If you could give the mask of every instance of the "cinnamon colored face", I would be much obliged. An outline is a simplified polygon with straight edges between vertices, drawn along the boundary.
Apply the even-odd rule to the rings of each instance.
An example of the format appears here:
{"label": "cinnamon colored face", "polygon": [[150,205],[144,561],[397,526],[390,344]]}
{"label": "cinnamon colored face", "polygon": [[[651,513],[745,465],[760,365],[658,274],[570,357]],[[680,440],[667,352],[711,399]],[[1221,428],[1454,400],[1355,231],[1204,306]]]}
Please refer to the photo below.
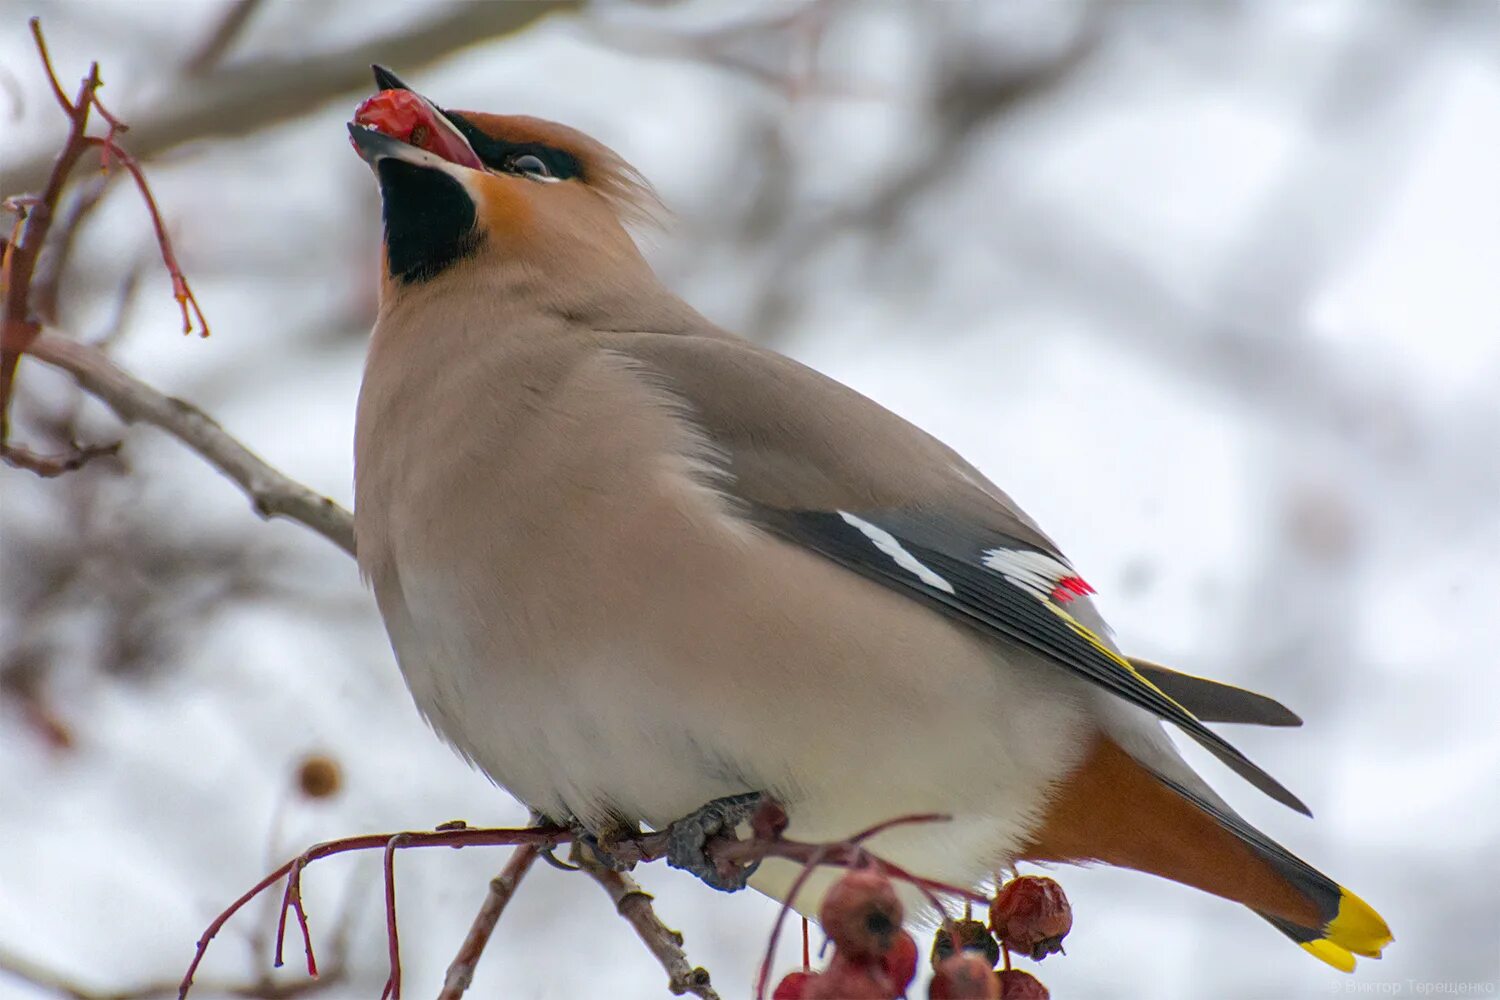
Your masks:
{"label": "cinnamon colored face", "polygon": [[347,127],[354,150],[373,168],[381,188],[388,278],[398,286],[423,283],[486,251],[511,260],[555,261],[601,253],[608,257],[628,252],[630,243],[621,222],[651,216],[655,198],[631,168],[606,147],[576,130],[522,115],[499,115],[449,110],[412,90],[386,69],[375,66],[377,92],[359,105]]}

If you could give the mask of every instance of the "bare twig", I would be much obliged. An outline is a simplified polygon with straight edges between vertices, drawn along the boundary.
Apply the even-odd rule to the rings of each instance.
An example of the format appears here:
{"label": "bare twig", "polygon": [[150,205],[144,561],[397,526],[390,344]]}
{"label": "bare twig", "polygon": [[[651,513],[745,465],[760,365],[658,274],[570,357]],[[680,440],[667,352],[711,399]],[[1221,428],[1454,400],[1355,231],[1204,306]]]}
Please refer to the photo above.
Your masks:
{"label": "bare twig", "polygon": [[637,934],[668,975],[668,988],[673,995],[688,993],[706,1000],[718,1000],[719,996],[711,984],[710,974],[705,968],[692,966],[683,949],[683,938],[680,932],[668,928],[655,913],[651,896],[628,874],[612,871],[586,861],[582,867],[605,891],[614,903],[617,911],[635,930]]}
{"label": "bare twig", "polygon": [[33,342],[28,352],[32,357],[68,372],[83,389],[108,404],[123,421],[148,423],[174,436],[237,485],[250,501],[256,512],[264,518],[281,517],[303,524],[349,554],[354,555],[353,517],[337,503],[299,484],[265,463],[200,409],[184,401],[164,395],[122,370],[100,350],[52,332],[43,332]]}
{"label": "bare twig", "polygon": [[401,1000],[402,974],[395,890],[395,851],[406,843],[408,838],[407,834],[396,834],[385,845],[383,862],[389,970],[388,977],[379,1000]]}
{"label": "bare twig", "polygon": [[[153,196],[138,163],[115,140],[127,128],[98,100],[97,91],[101,85],[98,63],[92,64],[74,99],[70,101],[56,76],[38,18],[31,18],[30,29],[51,90],[69,122],[69,131],[40,195],[23,195],[9,200],[23,215],[0,257],[0,281],[4,295],[0,316],[0,456],[15,465],[48,477],[69,471],[100,455],[112,453],[114,446],[79,448],[60,456],[45,456],[9,445],[9,407],[18,361],[40,333],[40,326],[32,316],[34,284],[38,262],[53,224],[64,187],[85,148],[100,148],[103,167],[113,160],[125,166],[135,180],[148,209],[184,320],[184,333],[192,329],[189,306],[197,317],[204,336],[209,332],[205,319],[176,259]],[[64,221],[60,243],[40,285],[41,307],[49,311],[56,305],[49,299],[66,257],[72,229],[91,206],[86,192],[81,199],[79,213]],[[86,135],[90,112],[96,111],[109,127],[104,138]]]}
{"label": "bare twig", "polygon": [[30,316],[31,285],[41,250],[48,236],[66,180],[88,144],[85,136],[92,92],[99,86],[98,64],[94,64],[80,85],[77,97],[71,102],[64,93],[54,70],[36,19],[32,19],[32,31],[52,92],[69,120],[69,134],[55,158],[40,195],[13,198],[9,203],[24,212],[0,258],[0,282],[4,295],[0,316],[0,449],[8,440],[8,409],[14,374],[20,357],[41,330]]}
{"label": "bare twig", "polygon": [[[208,323],[179,264],[151,189],[136,158],[118,145],[112,138],[114,131],[120,127],[117,122],[111,121],[111,138],[87,140],[99,147],[106,163],[113,162],[119,163],[130,173],[149,212],[163,260],[172,282],[173,292],[181,310],[184,334],[192,333],[195,315],[201,337],[209,337]],[[95,101],[101,113],[106,113]]]}
{"label": "bare twig", "polygon": [[448,968],[438,1000],[458,1000],[471,984],[478,961],[500,917],[524,877],[541,854],[541,848],[534,845],[523,845],[515,849],[503,871],[490,881],[486,897],[459,951]]}

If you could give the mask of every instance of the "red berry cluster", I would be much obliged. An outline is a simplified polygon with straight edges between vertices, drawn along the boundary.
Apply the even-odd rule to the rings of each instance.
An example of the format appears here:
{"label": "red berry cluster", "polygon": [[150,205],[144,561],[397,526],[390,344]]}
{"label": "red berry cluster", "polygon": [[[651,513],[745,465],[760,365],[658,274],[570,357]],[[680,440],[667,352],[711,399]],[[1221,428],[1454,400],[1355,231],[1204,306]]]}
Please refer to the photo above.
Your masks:
{"label": "red berry cluster", "polygon": [[[929,1000],[1048,1000],[1047,988],[1029,973],[1009,967],[1009,952],[1015,951],[1037,960],[1062,949],[1061,942],[1071,928],[1071,908],[1058,883],[1046,877],[1021,876],[1003,885],[990,905],[990,924],[974,920],[950,921],[936,933],[931,956],[934,977],[929,988]],[[821,924],[836,949],[832,961],[824,971],[804,970],[788,974],[774,990],[773,1000],[894,1000],[905,995],[916,971],[916,941],[900,927],[904,912],[890,879],[873,870],[850,871],[834,885],[825,898],[820,913]],[[1006,968],[996,971],[1004,947]]]}
{"label": "red berry cluster", "polygon": [[904,995],[917,970],[918,952],[914,937],[903,929],[904,909],[889,878],[874,870],[862,869],[848,872],[827,892],[820,910],[820,921],[835,950],[829,966],[821,972],[805,970],[788,974],[772,993],[773,1000],[893,1000]]}

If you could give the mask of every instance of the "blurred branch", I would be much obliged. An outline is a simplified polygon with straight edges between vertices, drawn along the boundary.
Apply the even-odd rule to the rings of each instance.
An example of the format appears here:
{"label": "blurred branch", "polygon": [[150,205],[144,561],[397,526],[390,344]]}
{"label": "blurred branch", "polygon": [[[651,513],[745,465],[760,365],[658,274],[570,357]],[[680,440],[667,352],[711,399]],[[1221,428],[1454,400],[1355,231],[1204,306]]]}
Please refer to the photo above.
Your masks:
{"label": "blurred branch", "polygon": [[[98,990],[91,989],[64,975],[0,948],[0,973],[8,974],[40,990],[71,1000],[155,1000],[177,996],[179,982],[161,981],[121,990],[108,989]],[[265,977],[249,982],[206,981],[200,985],[211,994],[245,998],[249,1000],[291,1000],[327,991],[346,982],[347,966],[340,946],[339,953],[319,978],[278,983]]]}
{"label": "blurred branch", "polygon": [[[131,125],[132,151],[144,161],[186,142],[202,138],[241,136],[289,118],[300,117],[329,99],[370,86],[370,63],[380,60],[401,67],[404,73],[424,67],[464,47],[522,30],[548,14],[582,8],[582,0],[530,0],[526,2],[459,2],[425,23],[404,26],[382,36],[321,53],[294,58],[267,58],[219,71],[174,91],[174,100],[155,113],[142,114]],[[52,157],[42,153],[7,168],[7,183],[18,190],[32,190],[44,184]]]}
{"label": "blurred branch", "polygon": [[191,449],[239,487],[263,518],[282,517],[302,524],[353,556],[354,539],[351,515],[335,502],[295,482],[264,462],[201,410],[187,402],[163,394],[118,367],[102,351],[51,332],[38,334],[27,354],[71,374],[82,388],[107,404],[126,423],[143,422],[163,430]]}
{"label": "blurred branch", "polygon": [[693,966],[687,959],[681,933],[668,928],[655,913],[651,895],[642,890],[630,875],[586,863],[582,867],[609,895],[618,912],[635,930],[642,941],[668,974],[668,989],[674,996],[689,993],[705,1000],[719,1000],[719,995],[712,986],[710,974],[705,968]]}
{"label": "blurred branch", "polygon": [[183,75],[191,77],[202,77],[217,65],[242,32],[247,23],[261,4],[261,0],[230,0],[210,34],[183,66]]}
{"label": "blurred branch", "polygon": [[[1095,54],[1105,34],[1101,16],[1090,8],[1062,47],[1021,60],[988,61],[983,54],[971,54],[945,69],[929,105],[934,109],[932,136],[916,146],[921,153],[884,180],[868,197],[811,218],[784,196],[765,199],[763,208],[776,218],[773,224],[757,218],[749,221],[776,250],[770,272],[760,284],[762,293],[753,306],[744,332],[753,339],[765,343],[776,341],[790,322],[803,295],[799,277],[809,271],[808,263],[851,231],[887,232],[924,193],[941,187],[965,161],[964,152],[974,134],[1025,106],[1052,96]],[[769,183],[781,183],[782,170],[767,170]]]}
{"label": "blurred branch", "polygon": [[87,183],[72,194],[53,229],[50,240],[41,254],[32,280],[31,307],[36,316],[45,322],[57,322],[57,306],[63,270],[72,250],[79,227],[97,205],[113,176],[102,172],[91,177]]}
{"label": "blurred branch", "polygon": [[813,0],[788,8],[770,4],[756,10],[753,17],[701,30],[666,30],[641,24],[593,23],[591,34],[598,43],[635,55],[691,61],[741,76],[793,100],[812,90],[820,97],[853,96],[857,91],[842,87],[812,86],[817,53],[835,0]]}

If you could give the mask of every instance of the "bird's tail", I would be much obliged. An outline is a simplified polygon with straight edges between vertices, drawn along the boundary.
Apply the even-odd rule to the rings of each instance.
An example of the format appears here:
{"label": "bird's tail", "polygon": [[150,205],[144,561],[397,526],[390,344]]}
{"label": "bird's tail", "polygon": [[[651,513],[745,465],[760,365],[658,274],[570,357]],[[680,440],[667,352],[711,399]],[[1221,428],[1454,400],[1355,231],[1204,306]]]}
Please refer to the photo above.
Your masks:
{"label": "bird's tail", "polygon": [[1377,959],[1393,937],[1384,919],[1358,896],[1303,861],[1238,817],[1165,779],[1161,780],[1245,846],[1253,855],[1312,906],[1315,917],[1310,921],[1304,916],[1294,918],[1252,906],[1257,913],[1314,956],[1345,973],[1354,971],[1356,955]]}
{"label": "bird's tail", "polygon": [[1148,769],[1106,738],[1061,788],[1031,844],[1021,852],[1022,859],[1082,863],[1095,861],[1148,872],[1245,904],[1321,961],[1346,972],[1354,968],[1356,955],[1377,958],[1393,937],[1384,920],[1364,901],[1290,853],[1226,808]]}

